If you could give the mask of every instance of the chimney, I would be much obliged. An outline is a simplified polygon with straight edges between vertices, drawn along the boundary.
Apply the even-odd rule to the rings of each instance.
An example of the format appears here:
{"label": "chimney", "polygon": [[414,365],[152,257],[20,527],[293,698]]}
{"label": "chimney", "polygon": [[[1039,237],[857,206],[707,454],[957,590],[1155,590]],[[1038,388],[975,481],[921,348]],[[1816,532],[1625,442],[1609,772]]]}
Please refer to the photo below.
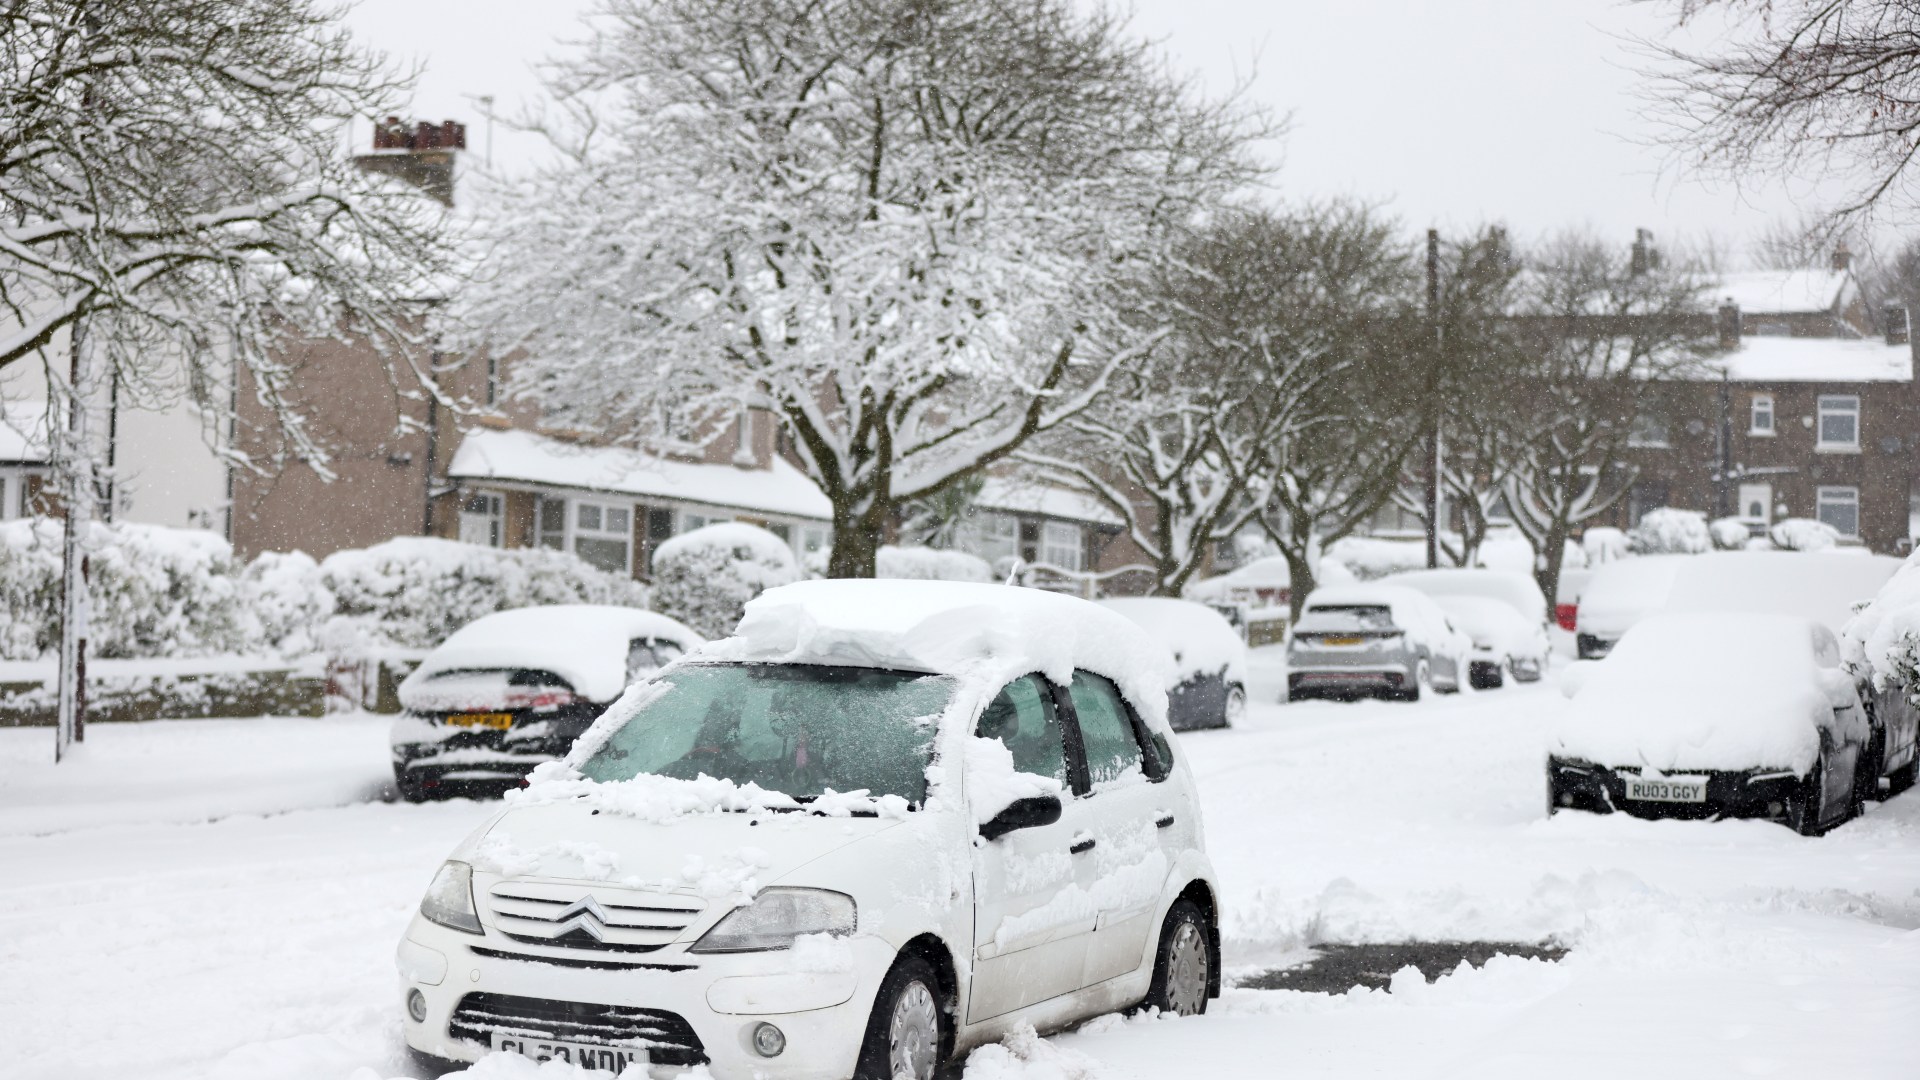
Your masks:
{"label": "chimney", "polygon": [[366,171],[394,177],[414,185],[448,206],[453,205],[454,151],[466,149],[465,125],[452,120],[434,124],[422,121],[407,126],[397,117],[390,116],[374,124],[371,153],[356,156],[356,164]]}
{"label": "chimney", "polygon": [[1638,227],[1631,250],[1630,267],[1630,274],[1635,277],[1642,276],[1657,266],[1657,258],[1651,246],[1652,234],[1650,230]]}
{"label": "chimney", "polygon": [[1840,240],[1837,245],[1831,257],[1831,269],[1837,272],[1845,272],[1850,269],[1851,253],[1845,240]]}
{"label": "chimney", "polygon": [[1888,303],[1882,308],[1882,321],[1885,328],[1885,340],[1887,345],[1895,346],[1909,343],[1910,337],[1909,311],[1904,304]]}
{"label": "chimney", "polygon": [[1724,350],[1733,350],[1739,347],[1742,333],[1740,308],[1730,298],[1718,308],[1716,324],[1720,348]]}

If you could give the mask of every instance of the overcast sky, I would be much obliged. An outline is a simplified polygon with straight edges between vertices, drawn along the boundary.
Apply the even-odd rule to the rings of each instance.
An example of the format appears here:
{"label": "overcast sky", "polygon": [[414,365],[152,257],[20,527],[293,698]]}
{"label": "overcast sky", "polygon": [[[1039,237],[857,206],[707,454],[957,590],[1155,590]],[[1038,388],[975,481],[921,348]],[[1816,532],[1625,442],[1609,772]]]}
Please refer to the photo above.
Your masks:
{"label": "overcast sky", "polygon": [[[1412,228],[1470,226],[1503,220],[1521,237],[1585,225],[1629,241],[1636,226],[1650,227],[1668,244],[1717,235],[1736,258],[1758,228],[1819,202],[1807,186],[1756,177],[1737,188],[1675,173],[1665,152],[1646,144],[1655,134],[1626,37],[1661,35],[1660,6],[1616,0],[1137,0],[1135,25],[1221,93],[1252,72],[1251,98],[1293,119],[1292,131],[1277,149],[1276,198],[1349,195],[1383,203]],[[578,31],[588,0],[479,0],[457,5],[429,0],[363,0],[349,17],[357,35],[399,60],[423,65],[413,110],[418,117],[466,119],[473,152],[485,152],[485,125],[472,98],[491,93],[504,113],[539,93],[532,65]],[[494,139],[496,164],[509,164],[528,149],[503,131]]]}

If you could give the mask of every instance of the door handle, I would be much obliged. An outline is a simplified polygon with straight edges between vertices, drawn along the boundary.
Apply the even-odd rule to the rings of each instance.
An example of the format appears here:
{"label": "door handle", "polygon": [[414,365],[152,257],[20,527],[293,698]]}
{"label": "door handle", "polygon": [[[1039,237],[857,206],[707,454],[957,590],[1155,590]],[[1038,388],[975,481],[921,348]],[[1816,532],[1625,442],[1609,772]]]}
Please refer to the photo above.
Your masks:
{"label": "door handle", "polygon": [[1163,829],[1171,827],[1175,822],[1175,817],[1171,814],[1167,814],[1157,819],[1155,823],[1157,828]]}
{"label": "door handle", "polygon": [[1091,837],[1072,844],[1069,850],[1073,854],[1080,854],[1095,848],[1095,840]]}

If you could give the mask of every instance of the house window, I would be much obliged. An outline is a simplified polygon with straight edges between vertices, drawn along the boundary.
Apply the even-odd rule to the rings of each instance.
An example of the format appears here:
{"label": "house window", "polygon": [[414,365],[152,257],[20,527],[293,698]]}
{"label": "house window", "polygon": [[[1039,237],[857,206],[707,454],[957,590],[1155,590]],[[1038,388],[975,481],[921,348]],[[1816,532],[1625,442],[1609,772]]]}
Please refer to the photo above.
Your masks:
{"label": "house window", "polygon": [[1041,562],[1063,570],[1078,572],[1083,568],[1085,545],[1083,533],[1080,526],[1068,523],[1048,521],[1043,524]]}
{"label": "house window", "polygon": [[630,506],[579,501],[574,502],[572,549],[583,561],[610,572],[627,573],[631,572],[632,511]]}
{"label": "house window", "polygon": [[1774,402],[1771,394],[1755,394],[1751,399],[1749,435],[1758,436],[1771,436],[1775,433],[1774,422]]}
{"label": "house window", "polygon": [[823,559],[831,545],[831,530],[825,525],[802,525],[799,532],[799,555],[804,565],[809,558],[816,555]]}
{"label": "house window", "polygon": [[1629,493],[1629,527],[1638,525],[1642,517],[1651,510],[1667,507],[1669,498],[1668,485],[1662,482],[1652,481],[1634,484]]}
{"label": "house window", "polygon": [[1669,446],[1669,431],[1666,417],[1649,406],[1644,408],[1634,416],[1629,432],[1628,445],[1633,447],[1654,448],[1664,448]]}
{"label": "house window", "polygon": [[1831,526],[1844,537],[1853,538],[1859,536],[1859,497],[1857,488],[1849,486],[1822,486],[1817,489],[1816,518]]}
{"label": "house window", "polygon": [[566,550],[567,503],[563,498],[541,496],[537,501],[536,526],[538,546],[559,550]]}
{"label": "house window", "polygon": [[976,554],[998,570],[1002,560],[1011,561],[1020,556],[1019,521],[1010,515],[990,512],[978,512],[974,518],[978,540]]}
{"label": "house window", "polygon": [[459,517],[459,538],[462,542],[496,548],[502,547],[504,540],[504,500],[502,494],[489,492],[471,492],[464,499]]}
{"label": "house window", "polygon": [[1818,397],[1817,449],[1856,451],[1859,447],[1860,399],[1852,395],[1822,395]]}
{"label": "house window", "polygon": [[712,515],[701,513],[683,512],[681,516],[682,524],[681,532],[688,532],[714,524],[726,523],[732,521],[731,517],[723,515]]}

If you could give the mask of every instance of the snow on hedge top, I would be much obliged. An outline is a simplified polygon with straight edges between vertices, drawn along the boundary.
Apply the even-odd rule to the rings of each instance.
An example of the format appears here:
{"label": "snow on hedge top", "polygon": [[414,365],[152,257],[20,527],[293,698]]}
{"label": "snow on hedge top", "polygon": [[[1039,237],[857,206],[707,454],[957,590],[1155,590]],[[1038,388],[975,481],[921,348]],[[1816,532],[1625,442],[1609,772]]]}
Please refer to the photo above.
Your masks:
{"label": "snow on hedge top", "polygon": [[1605,562],[1597,568],[1581,594],[1577,618],[1579,631],[1605,638],[1617,638],[1641,618],[1665,607],[1676,577],[1683,567],[1693,564],[1699,557],[1687,555],[1646,555]]}
{"label": "snow on hedge top", "polygon": [[630,640],[641,638],[666,639],[689,651],[705,640],[681,623],[662,615],[639,609],[600,605],[552,605],[514,609],[486,615],[459,629],[424,659],[400,687],[403,700],[425,692],[425,683],[447,672],[522,668],[549,671],[567,680],[578,695],[605,703],[619,696],[627,683],[627,660]]}
{"label": "snow on hedge top", "polygon": [[1441,568],[1402,572],[1385,579],[1382,583],[1409,587],[1433,597],[1454,596],[1480,597],[1503,602],[1523,618],[1537,625],[1544,625],[1548,615],[1546,599],[1530,574],[1472,568]]}
{"label": "snow on hedge top", "polygon": [[976,678],[992,686],[1037,671],[1065,686],[1077,667],[1111,678],[1151,725],[1164,725],[1166,688],[1172,672],[1168,652],[1127,619],[1092,602],[1035,589],[978,583],[871,579],[806,581],[771,589],[749,602],[734,637],[707,646],[699,655],[711,659],[830,664],[914,670]]}
{"label": "snow on hedge top", "polygon": [[1743,613],[1659,613],[1646,618],[1626,633],[1605,660],[1589,663],[1584,681],[1548,739],[1552,753],[1611,766],[1644,766],[1664,771],[1775,768],[1804,773],[1812,766],[1820,748],[1818,721],[1831,714],[1842,724],[1865,726],[1858,706],[1835,715],[1821,685],[1815,645],[1826,630],[1807,618]]}
{"label": "snow on hedge top", "polygon": [[[1844,626],[1843,645],[1848,667],[1872,678],[1875,686],[1884,689],[1895,683],[1907,687],[1910,696],[1920,685],[1920,550],[1916,550],[1879,588],[1871,601]],[[1822,559],[1821,562],[1850,563],[1861,560]]]}
{"label": "snow on hedge top", "polygon": [[965,552],[921,546],[905,546],[883,545],[877,549],[875,577],[886,579],[969,581],[985,583],[994,581],[992,568],[985,559]]}
{"label": "snow on hedge top", "polygon": [[1672,611],[1739,612],[1791,615],[1811,619],[1840,634],[1847,625],[1857,604],[1870,600],[1902,566],[1899,560],[1885,556],[1839,557],[1788,552],[1715,552],[1689,561],[1675,579],[1665,608]]}
{"label": "snow on hedge top", "polygon": [[1176,681],[1182,682],[1196,675],[1222,674],[1228,683],[1246,683],[1246,647],[1239,635],[1222,615],[1205,605],[1166,597],[1131,597],[1101,600],[1100,605],[1123,615],[1170,651],[1174,659]]}
{"label": "snow on hedge top", "polygon": [[763,528],[739,522],[721,522],[689,531],[662,542],[653,553],[656,561],[670,561],[696,551],[707,549],[723,550],[736,561],[762,564],[786,575],[788,581],[796,571],[796,564],[791,548],[777,536]]}
{"label": "snow on hedge top", "polygon": [[1445,615],[1430,596],[1407,586],[1382,582],[1329,586],[1317,589],[1308,597],[1302,619],[1305,624],[1308,615],[1319,608],[1366,606],[1389,608],[1394,625],[1406,635],[1409,641],[1443,655],[1464,656],[1472,644],[1464,635],[1449,627]]}
{"label": "snow on hedge top", "polygon": [[1648,510],[1630,534],[1629,542],[1633,551],[1640,554],[1696,554],[1708,551],[1714,543],[1704,514],[1698,511],[1667,507]]}

